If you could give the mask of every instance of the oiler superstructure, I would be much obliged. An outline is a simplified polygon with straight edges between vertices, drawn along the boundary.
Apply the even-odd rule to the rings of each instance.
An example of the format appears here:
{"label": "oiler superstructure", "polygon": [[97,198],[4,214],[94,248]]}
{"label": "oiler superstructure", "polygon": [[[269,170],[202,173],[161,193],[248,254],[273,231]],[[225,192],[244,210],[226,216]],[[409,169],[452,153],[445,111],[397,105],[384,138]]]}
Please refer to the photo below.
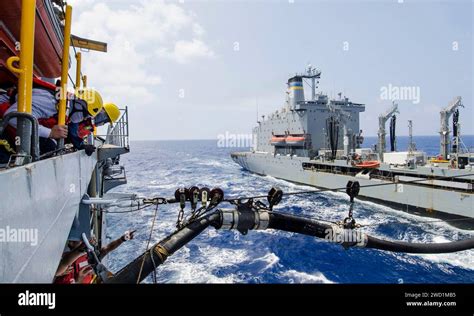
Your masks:
{"label": "oiler superstructure", "polygon": [[[95,235],[99,247],[106,244],[106,218],[101,208],[115,199],[118,195],[107,195],[107,191],[126,182],[125,171],[119,164],[120,155],[129,152],[128,133],[128,116],[126,108],[121,109],[122,115],[116,123],[109,126],[106,135],[95,135],[89,140],[98,148],[90,157],[82,150],[73,150],[59,144],[58,151],[46,156],[40,156],[38,150],[37,122],[31,115],[33,81],[46,85],[61,77],[61,91],[70,91],[87,85],[87,77],[81,73],[81,52],[76,52],[75,59],[77,71],[75,84],[68,83],[69,64],[75,60],[70,57],[70,48],[80,48],[105,52],[108,48],[105,43],[80,38],[71,34],[72,7],[58,1],[15,0],[11,1],[1,0],[0,5],[0,81],[1,86],[14,85],[18,87],[18,123],[17,136],[21,139],[10,162],[0,167],[0,224],[1,233],[0,252],[0,283],[52,283],[68,239]],[[60,99],[58,120],[61,125],[65,123],[66,95]],[[8,122],[2,121],[3,130]]]}
{"label": "oiler superstructure", "polygon": [[[288,80],[287,99],[282,109],[264,117],[253,130],[253,148],[247,152],[235,152],[231,154],[233,160],[247,170],[259,174],[326,189],[343,188],[348,181],[359,181],[361,186],[360,197],[408,211],[424,215],[439,217],[454,225],[472,229],[474,221],[474,177],[473,173],[474,157],[461,143],[458,108],[462,106],[462,97],[456,97],[441,113],[441,127],[440,156],[429,158],[424,152],[417,150],[412,138],[408,150],[401,152],[396,151],[395,124],[399,106],[394,102],[387,111],[379,116],[378,143],[372,148],[362,148],[363,138],[359,122],[359,114],[365,111],[365,104],[351,102],[346,96],[333,99],[324,94],[315,92],[322,72],[310,66],[306,72],[295,75]],[[303,84],[306,79],[311,89],[311,99],[305,100]],[[386,143],[386,124],[390,120],[390,151]],[[449,129],[449,119],[453,115],[453,135]],[[408,122],[411,131],[412,122]]]}

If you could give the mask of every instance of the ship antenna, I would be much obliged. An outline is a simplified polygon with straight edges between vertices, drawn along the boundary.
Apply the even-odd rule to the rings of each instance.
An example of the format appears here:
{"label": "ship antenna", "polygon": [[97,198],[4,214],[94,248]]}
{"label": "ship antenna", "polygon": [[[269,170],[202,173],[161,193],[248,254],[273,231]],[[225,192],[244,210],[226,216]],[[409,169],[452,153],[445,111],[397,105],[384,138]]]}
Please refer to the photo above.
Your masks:
{"label": "ship antenna", "polygon": [[411,154],[416,150],[416,146],[413,140],[413,125],[412,120],[408,120],[409,134],[409,154]]}
{"label": "ship antenna", "polygon": [[256,113],[257,123],[260,123],[259,119],[258,106],[258,97],[256,97]]}

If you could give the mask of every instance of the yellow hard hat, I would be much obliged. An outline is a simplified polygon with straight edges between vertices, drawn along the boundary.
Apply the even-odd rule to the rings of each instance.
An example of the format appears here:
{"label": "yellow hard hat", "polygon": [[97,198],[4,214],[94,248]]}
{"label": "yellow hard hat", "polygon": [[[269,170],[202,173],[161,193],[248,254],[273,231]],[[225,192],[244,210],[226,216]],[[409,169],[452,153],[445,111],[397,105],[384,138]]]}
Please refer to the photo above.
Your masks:
{"label": "yellow hard hat", "polygon": [[95,117],[102,109],[103,105],[103,101],[101,96],[99,92],[93,89],[85,88],[87,89],[81,89],[76,92],[76,97],[85,101],[86,100],[88,113],[93,117]]}
{"label": "yellow hard hat", "polygon": [[121,113],[117,105],[113,103],[107,103],[103,105],[105,111],[109,117],[109,118],[112,123],[116,122],[119,118]]}

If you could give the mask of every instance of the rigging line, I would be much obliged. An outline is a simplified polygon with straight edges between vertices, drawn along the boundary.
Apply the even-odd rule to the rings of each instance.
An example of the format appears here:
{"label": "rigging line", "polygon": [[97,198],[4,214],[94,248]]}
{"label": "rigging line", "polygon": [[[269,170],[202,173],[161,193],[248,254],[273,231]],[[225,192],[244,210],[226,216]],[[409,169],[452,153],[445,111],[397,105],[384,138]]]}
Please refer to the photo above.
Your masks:
{"label": "rigging line", "polygon": [[[346,190],[346,187],[339,187],[339,188],[310,190],[293,192],[287,192],[282,194],[288,196],[295,195],[308,194],[326,192],[331,191],[335,192],[339,191]],[[398,184],[407,184],[419,182],[424,181],[429,181],[433,179],[425,178],[411,181],[406,181],[402,183],[396,182],[381,183],[366,185],[361,185],[360,188],[366,188],[382,186]],[[260,196],[255,196],[236,198],[232,198],[224,199],[223,201],[227,202],[243,200],[250,199],[258,199],[267,198],[269,195],[258,195]],[[457,178],[470,176],[474,176],[474,174],[468,174],[464,175],[461,175],[449,177],[447,178]]]}
{"label": "rigging line", "polygon": [[149,205],[140,206],[139,205],[137,209],[131,209],[127,211],[115,211],[101,210],[99,211],[103,213],[114,214],[131,213],[140,211],[149,207],[156,204],[147,204]]}
{"label": "rigging line", "polygon": [[76,83],[73,79],[71,75],[68,73],[69,80],[70,80],[72,84],[74,89],[76,89]]}
{"label": "rigging line", "polygon": [[[149,247],[151,240],[154,228],[155,223],[156,221],[156,217],[158,209],[158,205],[157,203],[155,210],[149,236],[145,252],[149,251]],[[139,284],[146,257],[146,254],[143,258],[138,276],[137,281],[136,283]],[[150,256],[154,256],[153,255],[150,251]]]}
{"label": "rigging line", "polygon": [[[77,55],[77,51],[75,46],[74,43],[73,39],[72,38],[72,34],[71,37],[71,45],[73,48],[75,57]],[[83,75],[82,70],[81,71],[80,76],[82,79]]]}

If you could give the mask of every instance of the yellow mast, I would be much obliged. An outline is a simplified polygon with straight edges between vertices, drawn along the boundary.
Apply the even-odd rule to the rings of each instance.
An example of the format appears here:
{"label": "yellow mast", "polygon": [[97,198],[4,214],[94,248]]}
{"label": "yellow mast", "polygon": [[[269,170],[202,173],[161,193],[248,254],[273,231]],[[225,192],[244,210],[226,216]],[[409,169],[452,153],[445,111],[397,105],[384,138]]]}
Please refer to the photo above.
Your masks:
{"label": "yellow mast", "polygon": [[[18,86],[18,91],[17,110],[20,114],[31,115],[32,109],[32,98],[33,76],[35,34],[36,6],[36,0],[22,0],[21,20],[20,41],[20,57],[14,56],[7,59],[6,64],[7,68],[15,74],[19,75]],[[36,144],[32,144],[32,121],[21,115],[17,117],[17,128],[15,141],[18,154],[20,158],[15,160],[16,165],[21,165],[26,163],[30,163],[32,159],[38,159],[39,153],[39,149]],[[19,69],[12,64],[19,63]]]}
{"label": "yellow mast", "polygon": [[69,63],[69,51],[71,36],[72,7],[68,4],[66,7],[65,25],[64,28],[64,34],[63,49],[62,60],[61,83],[60,100],[58,114],[58,125],[65,125],[66,117],[67,90],[68,77]]}
{"label": "yellow mast", "polygon": [[76,81],[75,79],[76,87],[76,91],[80,89],[81,87],[81,67],[82,59],[81,52],[77,52],[76,55]]}
{"label": "yellow mast", "polygon": [[[14,56],[7,59],[7,68],[11,71],[19,75],[18,90],[18,112],[31,114],[32,104],[32,85],[33,71],[35,31],[36,4],[36,0],[22,0],[21,26],[20,41],[20,57]],[[12,63],[19,62],[19,68],[15,67]]]}

